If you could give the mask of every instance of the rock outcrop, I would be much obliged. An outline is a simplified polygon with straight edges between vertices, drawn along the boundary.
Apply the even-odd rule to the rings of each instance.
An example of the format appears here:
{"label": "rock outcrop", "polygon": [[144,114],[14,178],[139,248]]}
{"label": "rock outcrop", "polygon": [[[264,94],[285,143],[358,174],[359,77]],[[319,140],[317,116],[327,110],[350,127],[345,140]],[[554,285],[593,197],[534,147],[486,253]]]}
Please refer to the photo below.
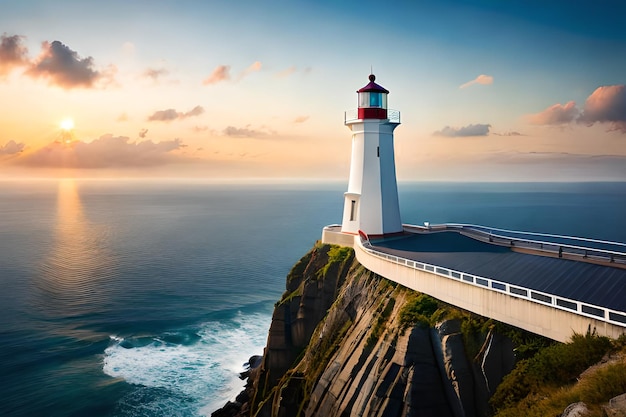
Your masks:
{"label": "rock outcrop", "polygon": [[366,416],[395,417],[432,416],[468,417],[493,415],[489,400],[502,380],[515,366],[514,342],[497,331],[498,327],[483,319],[477,328],[471,315],[405,288],[372,273],[356,262],[352,249],[336,246],[318,245],[294,266],[287,278],[286,292],[275,307],[264,354],[258,367],[251,369],[245,392],[233,403],[212,415],[221,416],[296,417]]}

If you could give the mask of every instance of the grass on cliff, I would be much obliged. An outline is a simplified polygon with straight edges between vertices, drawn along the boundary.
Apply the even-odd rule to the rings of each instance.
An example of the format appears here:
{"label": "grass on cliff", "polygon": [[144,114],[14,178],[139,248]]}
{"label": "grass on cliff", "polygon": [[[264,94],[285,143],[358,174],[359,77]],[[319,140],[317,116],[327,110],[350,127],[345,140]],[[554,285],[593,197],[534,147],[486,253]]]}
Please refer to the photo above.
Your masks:
{"label": "grass on cliff", "polygon": [[435,299],[425,294],[415,292],[411,294],[406,302],[399,312],[399,323],[401,331],[403,331],[419,323],[431,326],[433,317],[439,308],[439,302]]}
{"label": "grass on cliff", "polygon": [[328,257],[328,261],[318,273],[318,277],[322,277],[326,275],[329,269],[332,266],[336,264],[341,264],[347,261],[351,256],[353,252],[353,248],[335,245],[331,245],[327,253]]}
{"label": "grass on cliff", "polygon": [[[316,278],[323,278],[328,272],[331,267],[338,264],[342,265],[351,259],[353,252],[352,248],[318,243],[315,247],[299,260],[292,268],[288,274],[286,280],[288,289],[293,287],[292,291],[287,290],[282,296],[275,306],[281,305],[290,301],[294,298],[302,295],[304,286],[304,278],[305,271],[316,251],[321,254],[325,252],[328,257],[322,268],[317,271]],[[293,288],[295,280],[299,280],[300,284],[297,288]]]}
{"label": "grass on cliff", "polygon": [[580,379],[579,383],[575,384],[581,373],[601,360],[603,356],[615,349],[610,339],[592,334],[581,335],[576,333],[569,343],[552,345],[541,350],[533,358],[521,360],[512,372],[504,378],[490,401],[498,417],[522,416],[526,417],[560,415],[569,404],[583,401],[595,409],[594,413],[599,412],[599,405],[616,395],[626,392],[626,364],[622,362],[599,368]]}

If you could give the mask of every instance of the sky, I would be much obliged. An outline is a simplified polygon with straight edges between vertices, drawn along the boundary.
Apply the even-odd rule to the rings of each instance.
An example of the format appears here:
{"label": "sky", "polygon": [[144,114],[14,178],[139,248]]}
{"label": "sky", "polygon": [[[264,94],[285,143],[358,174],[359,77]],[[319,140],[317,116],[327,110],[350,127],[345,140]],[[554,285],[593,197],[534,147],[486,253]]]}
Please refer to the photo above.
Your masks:
{"label": "sky", "polygon": [[0,178],[192,178],[212,180],[348,180],[352,134],[344,124],[344,112],[357,107],[357,90],[367,84],[370,70],[376,75],[376,82],[389,90],[389,108],[401,111],[401,124],[395,131],[397,177],[402,181],[626,181],[626,3],[620,1],[480,0],[394,1],[280,1],[42,0],[0,1]]}

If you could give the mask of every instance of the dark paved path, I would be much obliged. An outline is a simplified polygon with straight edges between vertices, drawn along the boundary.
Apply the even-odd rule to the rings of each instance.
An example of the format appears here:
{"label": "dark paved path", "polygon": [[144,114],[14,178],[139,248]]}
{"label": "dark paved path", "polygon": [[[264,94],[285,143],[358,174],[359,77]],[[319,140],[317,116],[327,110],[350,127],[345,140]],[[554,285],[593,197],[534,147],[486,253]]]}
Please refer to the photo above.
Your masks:
{"label": "dark paved path", "polygon": [[626,269],[598,265],[577,261],[514,252],[510,248],[492,245],[475,240],[452,231],[423,234],[415,234],[405,237],[379,241],[371,241],[374,248],[379,251],[414,260],[532,289],[618,311],[626,312]]}

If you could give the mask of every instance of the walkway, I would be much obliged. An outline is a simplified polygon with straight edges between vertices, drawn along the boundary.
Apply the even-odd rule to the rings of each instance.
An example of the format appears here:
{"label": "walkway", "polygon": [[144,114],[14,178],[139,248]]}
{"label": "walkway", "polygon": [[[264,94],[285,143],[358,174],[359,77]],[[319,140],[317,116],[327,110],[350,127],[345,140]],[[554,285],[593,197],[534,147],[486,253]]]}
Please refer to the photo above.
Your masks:
{"label": "walkway", "polygon": [[508,247],[498,246],[473,239],[454,231],[423,234],[410,234],[405,237],[379,241],[372,241],[372,247],[377,251],[486,278],[590,304],[624,312],[626,311],[626,269],[554,257],[549,257],[517,252]]}

